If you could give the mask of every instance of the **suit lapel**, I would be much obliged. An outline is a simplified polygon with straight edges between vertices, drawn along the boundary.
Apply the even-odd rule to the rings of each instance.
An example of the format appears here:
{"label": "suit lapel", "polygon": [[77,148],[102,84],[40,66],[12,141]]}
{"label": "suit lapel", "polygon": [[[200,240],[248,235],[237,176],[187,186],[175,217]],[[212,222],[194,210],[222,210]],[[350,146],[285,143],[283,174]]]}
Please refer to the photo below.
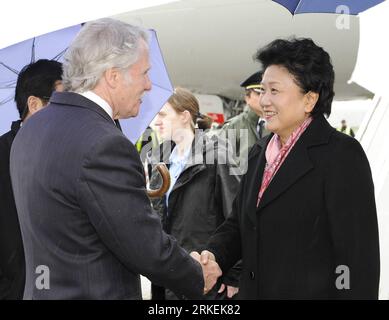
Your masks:
{"label": "suit lapel", "polygon": [[309,158],[307,151],[306,146],[300,139],[293,148],[276,174],[266,190],[263,195],[257,210],[260,210],[264,207],[269,203],[273,201],[303,176],[313,168],[313,165]]}
{"label": "suit lapel", "polygon": [[265,153],[267,145],[270,140],[272,135],[260,140],[254,145],[249,158],[249,165],[247,173],[246,178],[247,183],[245,189],[245,194],[252,195],[248,197],[248,201],[244,210],[248,211],[248,215],[254,224],[256,223],[256,208],[257,198],[266,162]]}

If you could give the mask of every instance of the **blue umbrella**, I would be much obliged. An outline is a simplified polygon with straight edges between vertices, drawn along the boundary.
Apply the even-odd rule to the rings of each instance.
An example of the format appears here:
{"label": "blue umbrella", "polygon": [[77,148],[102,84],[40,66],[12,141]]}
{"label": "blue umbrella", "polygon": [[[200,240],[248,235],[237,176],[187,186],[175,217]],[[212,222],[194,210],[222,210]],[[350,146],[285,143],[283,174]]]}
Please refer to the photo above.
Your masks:
{"label": "blue umbrella", "polygon": [[[40,59],[51,59],[62,61],[65,51],[80,29],[81,25],[78,25],[56,31],[24,41],[0,50],[0,135],[10,130],[11,122],[20,118],[13,100],[18,72],[26,65]],[[152,90],[145,95],[141,106],[139,114],[136,118],[126,119],[120,121],[123,131],[130,140],[135,143],[173,92],[173,87],[170,81],[158,42],[156,32],[150,29],[150,59],[152,67],[149,74],[152,85]]]}
{"label": "blue umbrella", "polygon": [[152,83],[152,88],[143,98],[138,117],[120,120],[121,127],[125,135],[134,143],[135,143],[165,103],[173,93],[174,89],[170,80],[159,45],[156,33],[154,30],[150,30],[151,37],[149,46],[151,67],[149,74],[150,79]]}
{"label": "blue umbrella", "polygon": [[338,7],[341,6],[347,6],[351,15],[355,15],[368,9],[386,0],[273,0],[288,9],[292,14],[311,13],[337,13]]}
{"label": "blue umbrella", "polygon": [[23,41],[0,50],[0,135],[10,130],[11,122],[20,118],[14,102],[14,94],[18,73],[26,65],[40,59],[51,59],[61,61],[66,50],[69,44],[81,28],[81,24],[63,29]]}

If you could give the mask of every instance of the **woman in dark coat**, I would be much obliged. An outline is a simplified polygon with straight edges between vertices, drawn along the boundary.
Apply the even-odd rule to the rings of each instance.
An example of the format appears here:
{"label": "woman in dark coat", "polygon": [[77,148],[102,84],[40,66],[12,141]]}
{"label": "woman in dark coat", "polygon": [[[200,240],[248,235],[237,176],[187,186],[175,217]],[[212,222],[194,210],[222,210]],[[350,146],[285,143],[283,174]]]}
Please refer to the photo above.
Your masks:
{"label": "woman in dark coat", "polygon": [[[236,175],[234,162],[223,141],[215,137],[211,138],[199,130],[195,130],[195,124],[202,128],[206,128],[206,117],[200,114],[198,101],[188,90],[181,88],[176,88],[174,93],[158,114],[155,125],[161,137],[165,142],[161,148],[164,152],[160,155],[169,168],[171,179],[171,185],[165,197],[152,200],[154,209],[160,214],[165,231],[175,237],[179,244],[189,252],[203,250],[210,237],[219,225],[224,221],[231,211],[232,203],[238,189],[240,177]],[[217,299],[227,295],[232,296],[237,290],[240,271],[236,268],[229,271],[223,279],[223,283],[227,285],[228,292],[219,292],[219,288],[208,294],[208,298]],[[161,177],[154,170],[150,180],[150,188],[155,189],[161,185]],[[176,297],[166,289],[166,299],[172,299]],[[154,299],[156,295],[155,289],[153,295]]]}
{"label": "woman in dark coat", "polygon": [[243,299],[376,299],[378,295],[380,261],[377,219],[373,183],[368,160],[358,141],[333,129],[323,115],[330,115],[333,96],[334,72],[328,53],[308,39],[276,40],[258,52],[257,59],[262,63],[264,70],[262,85],[261,102],[267,122],[267,127],[273,134],[259,141],[250,152],[247,174],[243,178],[238,195],[234,202],[232,214],[217,231],[208,244],[208,250],[202,253],[203,264],[209,259],[215,259],[223,271],[229,269],[237,260],[242,259],[243,268],[241,278],[239,297]]}

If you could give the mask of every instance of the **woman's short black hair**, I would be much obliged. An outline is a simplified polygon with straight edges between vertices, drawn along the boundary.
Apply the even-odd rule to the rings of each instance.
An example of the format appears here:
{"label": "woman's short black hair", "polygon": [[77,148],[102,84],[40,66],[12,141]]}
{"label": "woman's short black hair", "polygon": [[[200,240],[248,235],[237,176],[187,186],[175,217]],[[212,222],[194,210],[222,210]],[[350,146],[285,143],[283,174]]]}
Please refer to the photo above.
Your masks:
{"label": "woman's short black hair", "polygon": [[311,39],[303,38],[298,39],[294,38],[289,40],[277,39],[258,51],[254,57],[262,64],[264,70],[271,65],[277,65],[285,67],[294,77],[297,84],[305,94],[310,91],[319,93],[319,98],[312,112],[313,116],[320,114],[330,115],[331,111],[331,107],[334,95],[334,71],[329,54],[322,48],[316,45]]}

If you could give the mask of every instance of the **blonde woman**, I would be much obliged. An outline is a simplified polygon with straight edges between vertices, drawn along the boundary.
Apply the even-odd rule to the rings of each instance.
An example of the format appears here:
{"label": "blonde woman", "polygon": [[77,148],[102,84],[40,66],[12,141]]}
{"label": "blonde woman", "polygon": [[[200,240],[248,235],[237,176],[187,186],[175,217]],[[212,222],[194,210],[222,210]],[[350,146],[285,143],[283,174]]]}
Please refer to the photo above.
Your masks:
{"label": "blonde woman", "polygon": [[[154,208],[161,216],[165,231],[175,237],[180,245],[189,252],[203,248],[216,229],[226,218],[231,210],[231,206],[239,185],[239,177],[233,174],[233,163],[223,143],[215,137],[211,138],[196,128],[208,128],[210,119],[199,113],[199,103],[192,93],[182,88],[176,88],[174,93],[158,114],[155,124],[160,136],[164,140],[161,157],[169,168],[171,179],[171,184],[170,188],[164,197],[153,201]],[[237,270],[230,270],[224,277],[222,281],[224,285],[219,285],[206,296],[211,299],[219,299],[227,296],[231,297],[237,292],[238,282],[238,274]],[[151,187],[157,187],[160,183],[160,176],[154,171],[151,178]],[[167,299],[182,298],[176,296],[168,290],[163,290]],[[153,297],[163,298],[154,291]]]}

